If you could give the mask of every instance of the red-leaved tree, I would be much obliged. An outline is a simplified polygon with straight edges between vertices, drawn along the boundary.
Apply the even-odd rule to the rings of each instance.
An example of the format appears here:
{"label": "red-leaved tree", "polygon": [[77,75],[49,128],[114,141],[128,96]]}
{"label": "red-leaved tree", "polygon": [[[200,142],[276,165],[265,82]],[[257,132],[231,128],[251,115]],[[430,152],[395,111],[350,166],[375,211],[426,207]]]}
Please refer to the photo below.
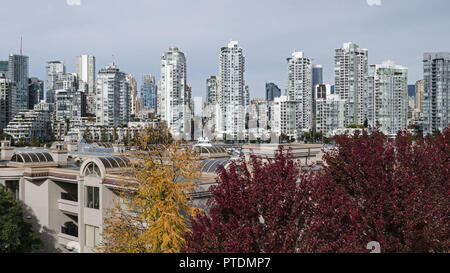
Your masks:
{"label": "red-leaved tree", "polygon": [[350,136],[346,135],[337,138],[337,150],[325,153],[324,158],[326,166],[319,171],[301,172],[290,155],[279,151],[275,159],[267,162],[253,156],[248,164],[243,161],[219,170],[218,185],[212,189],[212,196],[209,213],[192,220],[192,232],[187,233],[187,252],[316,252],[368,252],[366,246],[370,241],[380,242],[382,252],[450,252],[449,226],[450,208],[449,160],[450,154],[450,130],[446,129],[443,134],[423,139],[400,132],[396,139],[390,139],[378,131]]}
{"label": "red-leaved tree", "polygon": [[248,164],[242,159],[238,162],[231,163],[227,170],[220,166],[219,172],[218,185],[212,188],[211,208],[208,215],[202,215],[192,221],[192,233],[187,233],[188,252],[264,253],[277,252],[275,253],[292,252],[299,247],[299,235],[305,227],[310,211],[308,197],[304,189],[306,180],[299,181],[299,169],[295,162],[289,158],[288,153],[279,151],[275,159],[264,162],[259,158],[252,156]]}

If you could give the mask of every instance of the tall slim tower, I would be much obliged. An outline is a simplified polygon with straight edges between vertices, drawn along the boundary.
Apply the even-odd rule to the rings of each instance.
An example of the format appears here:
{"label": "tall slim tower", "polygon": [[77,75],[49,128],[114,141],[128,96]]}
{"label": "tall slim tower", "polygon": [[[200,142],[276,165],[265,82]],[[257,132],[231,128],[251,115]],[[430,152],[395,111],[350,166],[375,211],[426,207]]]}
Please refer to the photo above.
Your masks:
{"label": "tall slim tower", "polygon": [[8,79],[4,73],[0,73],[0,102],[1,100],[0,107],[0,129],[5,129],[14,116],[16,112],[15,108],[16,106],[16,97],[17,99],[16,91],[16,87],[15,83]]}
{"label": "tall slim tower", "polygon": [[95,92],[95,56],[87,55],[76,56],[76,72],[78,76],[78,79],[88,84],[88,95],[94,94]]}
{"label": "tall slim tower", "polygon": [[346,100],[345,121],[345,126],[352,124],[364,125],[365,119],[364,100],[363,102],[364,94],[366,89],[365,82],[368,72],[368,50],[359,48],[359,46],[351,42],[349,43],[345,43],[342,48],[335,50],[335,67],[334,71],[335,75],[335,82],[334,93],[340,96],[341,99]]}
{"label": "tall slim tower", "polygon": [[154,75],[143,75],[142,79],[141,88],[141,94],[140,96],[142,100],[142,108],[147,109],[154,109],[156,113],[158,111],[157,106],[157,86]]}
{"label": "tall slim tower", "polygon": [[28,88],[29,66],[29,57],[21,55],[13,55],[13,54],[9,56],[8,75],[8,79],[15,82],[17,90],[16,95],[16,112],[23,110],[28,110]]}
{"label": "tall slim tower", "polygon": [[187,74],[186,67],[186,59],[184,53],[180,51],[177,47],[169,47],[168,51],[163,54],[161,58],[161,76],[160,91],[161,97],[159,113],[163,122],[164,120],[173,135],[176,139],[181,139],[190,140],[190,104],[186,78]]}
{"label": "tall slim tower", "polygon": [[47,63],[46,70],[46,102],[49,103],[54,103],[55,101],[56,82],[58,81],[59,76],[64,74],[66,73],[66,69],[63,61],[51,61]]}
{"label": "tall slim tower", "polygon": [[287,94],[288,100],[297,102],[299,105],[297,115],[297,127],[301,130],[308,130],[312,129],[312,63],[311,59],[305,57],[303,52],[294,52],[291,57],[287,59],[288,65],[288,73]]}
{"label": "tall slim tower", "polygon": [[131,113],[132,115],[136,115],[137,111],[136,112],[137,106],[137,84],[135,78],[130,74],[129,76],[128,74],[128,79],[130,86],[130,91],[131,109]]}
{"label": "tall slim tower", "polygon": [[450,123],[450,52],[441,52],[437,53],[424,53],[424,99],[423,104],[424,116],[424,120],[423,124],[424,134],[432,134],[436,131],[443,131]]}
{"label": "tall slim tower", "polygon": [[423,115],[423,111],[424,107],[423,108],[424,100],[424,80],[418,80],[415,85],[415,110],[421,115]]}
{"label": "tall slim tower", "polygon": [[246,94],[244,74],[245,70],[245,57],[243,53],[243,49],[239,46],[238,41],[231,41],[227,47],[221,47],[219,72],[220,78],[220,88],[221,92],[220,96],[222,128],[218,130],[225,134],[227,140],[244,140],[244,136],[246,109],[248,95]]}
{"label": "tall slim tower", "polygon": [[312,82],[313,92],[314,92],[317,85],[324,84],[323,79],[323,69],[322,65],[313,65],[312,72]]}
{"label": "tall slim tower", "polygon": [[217,77],[215,76],[211,76],[206,80],[207,92],[207,104],[211,105],[215,104],[219,102],[219,82]]}

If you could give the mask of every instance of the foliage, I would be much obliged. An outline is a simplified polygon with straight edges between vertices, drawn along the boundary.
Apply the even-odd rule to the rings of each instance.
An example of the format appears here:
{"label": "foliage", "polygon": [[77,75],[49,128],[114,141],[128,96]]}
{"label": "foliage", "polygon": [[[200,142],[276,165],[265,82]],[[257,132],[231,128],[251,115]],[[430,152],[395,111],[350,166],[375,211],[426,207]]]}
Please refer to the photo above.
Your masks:
{"label": "foliage", "polygon": [[192,231],[186,234],[188,245],[185,252],[215,252],[238,253],[249,253],[294,252],[299,246],[299,234],[307,225],[309,206],[307,191],[302,189],[308,186],[304,178],[297,184],[300,173],[297,165],[286,152],[279,150],[275,159],[264,162],[256,156],[252,156],[248,164],[243,157],[239,162],[232,162],[228,169],[219,166],[218,185],[212,188],[212,198],[210,202],[210,211],[208,215],[202,214],[192,220]]}
{"label": "foliage", "polygon": [[21,137],[17,143],[18,148],[19,147],[23,147],[28,146],[29,143],[28,143],[24,137]]}
{"label": "foliage", "polygon": [[366,252],[365,245],[372,240],[380,242],[383,252],[448,252],[450,248],[448,215],[450,215],[449,180],[450,130],[446,129],[444,136],[413,141],[410,135],[400,132],[395,141],[391,141],[384,135],[377,131],[368,136],[366,131],[361,135],[337,137],[337,151],[327,153],[324,158],[327,164],[323,172],[316,175],[310,183],[314,186],[312,198],[318,205],[313,215],[311,227],[304,236],[305,245],[301,250],[307,252]]}
{"label": "foliage", "polygon": [[376,130],[369,135],[366,131],[362,134],[336,136],[337,150],[326,152],[324,156],[325,166],[319,171],[300,171],[293,159],[278,152],[275,161],[265,162],[253,156],[249,162],[232,163],[228,169],[219,168],[218,186],[212,188],[212,196],[209,215],[203,214],[192,220],[192,231],[186,234],[188,245],[185,252],[313,252],[368,252],[366,245],[372,241],[379,241],[383,252],[450,252],[449,226],[450,204],[449,164],[450,152],[450,129],[445,129],[444,134],[424,139],[414,138],[402,131],[394,141]]}
{"label": "foliage", "polygon": [[89,142],[91,139],[90,135],[90,131],[89,127],[86,127],[83,134],[83,138],[87,141],[85,142]]}
{"label": "foliage", "polygon": [[41,247],[41,242],[38,234],[33,231],[31,224],[24,221],[23,216],[22,208],[21,204],[12,197],[11,193],[6,191],[2,185],[0,185],[0,253],[26,253],[35,252]]}
{"label": "foliage", "polygon": [[347,128],[352,129],[363,129],[365,128],[364,125],[355,124],[351,124],[347,126]]}
{"label": "foliage", "polygon": [[35,147],[40,147],[41,144],[39,138],[35,137],[33,137],[30,142],[30,146]]}
{"label": "foliage", "polygon": [[188,218],[196,213],[196,209],[192,208],[189,203],[191,198],[189,194],[195,186],[195,181],[199,175],[200,163],[197,153],[173,141],[164,126],[153,129],[149,129],[139,137],[138,150],[135,155],[137,159],[133,171],[136,182],[133,186],[135,190],[132,195],[129,190],[123,193],[122,197],[126,205],[124,210],[117,205],[115,209],[108,213],[103,234],[103,242],[101,248],[102,252],[139,253],[172,253],[179,252],[185,245],[184,233],[188,230]]}

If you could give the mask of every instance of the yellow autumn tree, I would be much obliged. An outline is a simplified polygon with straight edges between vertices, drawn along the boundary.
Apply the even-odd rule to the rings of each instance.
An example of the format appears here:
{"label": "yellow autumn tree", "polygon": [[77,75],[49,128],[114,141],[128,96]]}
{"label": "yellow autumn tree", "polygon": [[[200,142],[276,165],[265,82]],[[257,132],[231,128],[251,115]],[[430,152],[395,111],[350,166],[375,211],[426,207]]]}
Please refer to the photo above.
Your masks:
{"label": "yellow autumn tree", "polygon": [[190,206],[191,197],[189,193],[193,191],[201,165],[198,154],[187,146],[173,140],[165,126],[161,125],[155,128],[149,128],[136,139],[134,144],[139,147],[133,156],[134,167],[132,173],[135,180],[120,192],[121,202],[117,202],[116,206],[108,212],[104,222],[104,227],[102,235],[103,241],[100,247],[100,251],[110,253],[178,253],[185,245],[184,233],[188,230],[189,217],[197,213],[196,209]]}

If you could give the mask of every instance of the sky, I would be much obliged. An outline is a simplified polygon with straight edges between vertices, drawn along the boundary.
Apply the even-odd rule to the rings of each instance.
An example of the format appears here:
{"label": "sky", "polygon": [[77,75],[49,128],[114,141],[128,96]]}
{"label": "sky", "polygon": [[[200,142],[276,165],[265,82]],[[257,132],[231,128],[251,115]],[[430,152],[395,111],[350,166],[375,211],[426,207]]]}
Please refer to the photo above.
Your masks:
{"label": "sky", "polygon": [[188,80],[192,87],[193,96],[206,96],[206,80],[209,76],[218,74],[220,48],[227,45],[231,40],[238,40],[246,57],[245,79],[250,88],[251,98],[264,97],[265,82],[274,82],[284,91],[287,80],[287,58],[295,51],[302,51],[317,64],[324,65],[324,82],[334,84],[333,67],[334,49],[342,47],[343,43],[352,41],[369,50],[369,64],[377,64],[389,59],[409,68],[409,82],[414,83],[423,76],[422,57],[425,51],[450,51],[450,1],[446,0],[232,0],[39,0],[0,0],[1,17],[0,59],[7,59],[10,53],[19,53],[21,35],[23,39],[23,54],[30,57],[30,75],[45,79],[45,64],[51,60],[63,60],[66,64],[67,72],[75,72],[75,57],[82,54],[96,55],[97,71],[114,60],[120,70],[135,75],[139,86],[143,74],[153,74],[160,77],[160,57],[169,46],[176,46],[186,55]]}

